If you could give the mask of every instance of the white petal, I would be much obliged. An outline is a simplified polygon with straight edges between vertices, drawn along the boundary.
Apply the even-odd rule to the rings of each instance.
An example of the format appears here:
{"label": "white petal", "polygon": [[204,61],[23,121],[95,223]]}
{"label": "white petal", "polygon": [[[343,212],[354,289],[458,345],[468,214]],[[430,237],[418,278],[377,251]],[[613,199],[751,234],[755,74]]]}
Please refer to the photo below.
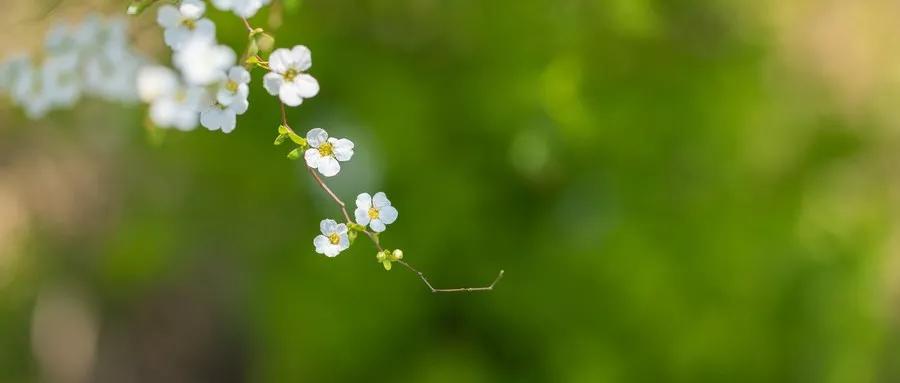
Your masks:
{"label": "white petal", "polygon": [[369,226],[373,231],[378,232],[383,232],[386,228],[385,224],[378,218],[377,218],[370,221]]}
{"label": "white petal", "polygon": [[381,192],[377,192],[373,197],[373,206],[380,209],[382,207],[390,205],[390,201],[386,197],[385,193]]}
{"label": "white petal", "polygon": [[138,92],[140,99],[146,102],[152,101],[164,95],[174,92],[177,86],[177,78],[175,72],[164,66],[148,66],[140,69],[138,73],[137,84]]}
{"label": "white petal", "polygon": [[235,129],[236,125],[236,115],[234,111],[230,109],[224,109],[222,118],[220,121],[220,127],[223,133],[229,133]]}
{"label": "white petal", "polygon": [[324,250],[330,243],[327,237],[323,235],[317,235],[314,239],[314,245],[317,253],[324,254]]}
{"label": "white petal", "polygon": [[339,246],[340,250],[344,250],[348,248],[349,248],[350,244],[348,235],[346,233],[341,235],[340,234]]}
{"label": "white petal", "polygon": [[221,109],[216,106],[209,106],[201,111],[200,116],[200,121],[201,125],[212,131],[220,129],[221,125],[221,121],[223,118]]}
{"label": "white petal", "polygon": [[186,17],[195,20],[201,17],[205,11],[205,3],[201,1],[197,0],[182,0],[179,9],[180,13]]}
{"label": "white petal", "polygon": [[285,105],[294,107],[298,106],[302,104],[303,100],[298,91],[296,86],[292,82],[287,82],[282,84],[281,88],[279,90],[279,98]]}
{"label": "white petal", "polygon": [[331,177],[339,173],[340,169],[340,165],[338,161],[334,157],[330,156],[325,156],[320,159],[317,168],[321,174],[327,177]]}
{"label": "white petal", "polygon": [[190,31],[180,26],[169,28],[164,29],[164,40],[165,44],[174,50],[180,50],[191,35]]}
{"label": "white petal", "polygon": [[218,9],[223,11],[227,11],[231,9],[233,1],[234,0],[212,0],[213,5]]}
{"label": "white petal", "polygon": [[284,74],[289,68],[288,64],[290,61],[290,56],[291,54],[289,50],[284,48],[278,48],[271,53],[269,57],[269,66],[273,71],[277,73]]}
{"label": "white petal", "polygon": [[353,142],[347,139],[333,139],[333,138],[328,141],[332,143],[335,158],[341,161],[349,161],[354,154],[353,150],[354,146]]}
{"label": "white petal", "polygon": [[339,245],[334,245],[329,243],[324,249],[324,255],[325,255],[329,257],[334,257],[338,255],[340,253],[341,249]]}
{"label": "white petal", "polygon": [[379,219],[385,223],[385,224],[389,224],[394,223],[398,216],[398,211],[392,206],[385,206],[379,209]]}
{"label": "white petal", "polygon": [[317,168],[319,163],[322,158],[321,153],[316,149],[312,148],[308,149],[304,152],[304,158],[308,167]]}
{"label": "white petal", "polygon": [[204,18],[197,21],[194,29],[192,32],[191,38],[201,39],[209,41],[215,41],[215,34],[216,32],[215,25],[210,19]]}
{"label": "white petal", "polygon": [[328,135],[326,131],[320,128],[314,128],[309,131],[306,135],[307,142],[311,147],[316,148],[320,146],[328,140]]}
{"label": "white petal", "polygon": [[228,78],[233,81],[239,84],[246,84],[250,82],[250,74],[244,67],[240,66],[235,66],[230,68],[228,72]]}
{"label": "white petal", "polygon": [[302,45],[298,45],[293,47],[290,51],[294,62],[294,68],[299,71],[305,71],[309,69],[312,64],[311,55],[311,51],[306,46]]}
{"label": "white petal", "polygon": [[284,81],[282,76],[280,74],[273,72],[269,72],[263,77],[264,83],[264,87],[269,94],[274,96],[278,95],[281,87]]}
{"label": "white petal", "polygon": [[370,218],[368,215],[368,208],[358,208],[354,210],[354,215],[357,223],[364,226],[368,224],[370,220]]}
{"label": "white petal", "polygon": [[313,97],[317,95],[320,89],[319,85],[316,79],[311,76],[307,74],[298,74],[292,82],[297,92],[301,97],[305,98],[309,98]]}
{"label": "white petal", "polygon": [[161,26],[165,28],[171,28],[176,26],[180,23],[181,15],[177,8],[168,4],[160,6],[157,15],[157,23]]}
{"label": "white petal", "polygon": [[357,196],[356,201],[356,205],[358,209],[363,209],[367,210],[372,207],[371,202],[371,196],[367,193],[362,193]]}
{"label": "white petal", "polygon": [[348,230],[347,226],[345,223],[341,223],[337,225],[335,229],[335,233],[340,234],[346,234]]}
{"label": "white petal", "polygon": [[336,232],[338,225],[336,221],[331,219],[325,219],[320,222],[320,229],[322,234],[326,235],[326,236]]}

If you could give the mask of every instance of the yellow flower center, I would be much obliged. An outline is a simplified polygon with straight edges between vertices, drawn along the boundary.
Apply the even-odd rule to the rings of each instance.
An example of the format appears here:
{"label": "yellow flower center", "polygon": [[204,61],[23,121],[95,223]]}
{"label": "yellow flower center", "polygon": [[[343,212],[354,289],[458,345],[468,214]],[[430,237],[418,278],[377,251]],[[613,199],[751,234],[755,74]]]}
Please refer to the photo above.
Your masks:
{"label": "yellow flower center", "polygon": [[370,219],[375,219],[379,217],[379,210],[373,207],[370,207],[368,211],[368,215]]}
{"label": "yellow flower center", "polygon": [[181,22],[181,24],[185,26],[186,28],[190,30],[194,30],[196,28],[196,24],[195,21],[189,18],[184,18]]}
{"label": "yellow flower center", "polygon": [[318,150],[321,156],[331,156],[333,153],[333,147],[331,143],[325,142],[318,147]]}
{"label": "yellow flower center", "polygon": [[285,80],[289,82],[293,80],[299,73],[294,69],[289,69],[284,73],[283,78],[284,76]]}
{"label": "yellow flower center", "polygon": [[238,86],[238,84],[234,81],[233,80],[229,80],[225,85],[225,88],[229,91],[233,93],[237,92]]}
{"label": "yellow flower center", "polygon": [[340,236],[336,233],[331,233],[333,234],[328,235],[328,238],[330,243],[335,245],[339,244],[340,240]]}

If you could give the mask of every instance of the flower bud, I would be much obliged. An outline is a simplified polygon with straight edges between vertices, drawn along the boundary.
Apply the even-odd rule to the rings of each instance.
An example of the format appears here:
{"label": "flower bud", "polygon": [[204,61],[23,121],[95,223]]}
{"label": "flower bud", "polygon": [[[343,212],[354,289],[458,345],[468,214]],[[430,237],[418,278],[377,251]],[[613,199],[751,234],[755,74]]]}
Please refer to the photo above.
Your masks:
{"label": "flower bud", "polygon": [[399,260],[403,258],[403,251],[399,249],[395,249],[392,254],[393,256],[393,260]]}

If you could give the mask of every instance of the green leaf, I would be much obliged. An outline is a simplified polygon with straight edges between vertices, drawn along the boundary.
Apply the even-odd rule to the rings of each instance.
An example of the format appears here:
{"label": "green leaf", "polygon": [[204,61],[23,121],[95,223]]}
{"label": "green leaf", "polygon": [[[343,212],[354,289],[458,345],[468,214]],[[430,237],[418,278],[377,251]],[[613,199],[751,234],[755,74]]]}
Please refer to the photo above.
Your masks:
{"label": "green leaf", "polygon": [[307,146],[307,142],[305,138],[301,137],[292,131],[289,130],[287,134],[290,139],[295,143],[303,147]]}
{"label": "green leaf", "polygon": [[299,148],[295,148],[288,153],[287,158],[291,160],[295,160],[299,158],[300,156],[300,150]]}

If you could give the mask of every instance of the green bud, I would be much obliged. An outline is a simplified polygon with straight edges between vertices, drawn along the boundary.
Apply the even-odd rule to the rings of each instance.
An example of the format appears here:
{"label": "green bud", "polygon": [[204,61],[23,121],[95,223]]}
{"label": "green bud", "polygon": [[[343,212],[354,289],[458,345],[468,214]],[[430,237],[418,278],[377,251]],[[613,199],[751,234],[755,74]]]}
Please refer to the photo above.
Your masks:
{"label": "green bud", "polygon": [[253,43],[258,49],[258,50],[266,53],[270,52],[274,47],[275,43],[275,39],[270,35],[266,33],[261,33],[257,35],[253,41]]}
{"label": "green bud", "polygon": [[288,153],[287,158],[291,160],[295,160],[299,158],[300,156],[300,150],[299,148],[295,148]]}
{"label": "green bud", "polygon": [[274,142],[274,145],[281,145],[288,137],[287,135],[283,134],[279,134],[276,138]]}
{"label": "green bud", "polygon": [[258,64],[259,62],[258,58],[254,55],[252,55],[246,59],[245,64],[249,66],[254,66]]}
{"label": "green bud", "polygon": [[392,266],[390,261],[385,261],[382,263],[386,271],[390,271]]}
{"label": "green bud", "polygon": [[381,251],[376,254],[376,260],[379,262],[385,262],[387,257],[387,255],[386,251]]}
{"label": "green bud", "polygon": [[254,57],[254,59],[256,59],[255,55],[256,56],[260,50],[260,49],[256,41],[257,40],[251,39],[247,47],[246,54],[249,57]]}
{"label": "green bud", "polygon": [[354,242],[358,235],[359,234],[355,231],[352,231],[352,230],[348,232],[348,238],[351,244]]}
{"label": "green bud", "polygon": [[399,249],[397,249],[393,251],[392,255],[394,259],[395,260],[399,260],[403,258],[403,251]]}

